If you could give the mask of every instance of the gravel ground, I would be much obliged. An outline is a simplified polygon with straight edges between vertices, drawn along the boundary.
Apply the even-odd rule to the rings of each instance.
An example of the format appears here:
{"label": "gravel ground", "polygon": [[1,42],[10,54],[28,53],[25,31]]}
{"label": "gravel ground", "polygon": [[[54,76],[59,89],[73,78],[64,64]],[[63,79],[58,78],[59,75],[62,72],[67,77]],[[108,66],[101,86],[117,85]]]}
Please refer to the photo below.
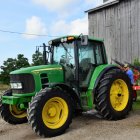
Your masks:
{"label": "gravel ground", "polygon": [[140,139],[140,111],[132,111],[125,119],[117,121],[110,121],[104,120],[98,117],[95,113],[91,114],[85,114],[74,119],[73,118],[73,123],[71,124],[69,129],[62,135],[56,137],[50,138],[41,138],[34,133],[31,128],[29,124],[15,125],[11,125],[5,122],[0,118],[0,140],[42,140],[46,139],[55,140],[81,140],[107,140],[136,140]]}

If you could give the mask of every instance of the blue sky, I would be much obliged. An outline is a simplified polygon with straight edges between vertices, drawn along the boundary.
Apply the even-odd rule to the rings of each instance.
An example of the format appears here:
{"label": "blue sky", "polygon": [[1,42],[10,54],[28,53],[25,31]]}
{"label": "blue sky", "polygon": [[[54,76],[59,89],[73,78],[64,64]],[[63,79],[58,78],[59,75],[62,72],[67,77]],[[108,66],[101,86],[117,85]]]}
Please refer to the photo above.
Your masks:
{"label": "blue sky", "polygon": [[98,5],[102,4],[102,0],[3,0],[5,1],[1,1],[0,8],[0,30],[12,31],[17,32],[36,34],[45,35],[49,35],[47,36],[41,36],[43,37],[24,35],[19,34],[5,33],[0,31],[0,65],[3,65],[3,61],[8,59],[6,58],[16,58],[17,54],[21,53],[22,54],[29,59],[30,64],[31,62],[32,55],[35,51],[36,46],[42,45],[42,43],[46,43],[47,44],[49,40],[55,38],[54,36],[58,36],[70,34],[78,34],[82,33],[84,34],[88,34],[88,19],[87,14],[83,12],[89,9],[95,7]]}

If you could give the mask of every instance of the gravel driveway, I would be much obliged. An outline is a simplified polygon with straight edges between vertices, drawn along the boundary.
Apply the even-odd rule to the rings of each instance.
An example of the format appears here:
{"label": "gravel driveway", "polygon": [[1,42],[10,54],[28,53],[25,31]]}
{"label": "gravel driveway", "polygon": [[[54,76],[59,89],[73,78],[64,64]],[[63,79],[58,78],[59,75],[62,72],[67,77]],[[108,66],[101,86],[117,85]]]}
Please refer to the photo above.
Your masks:
{"label": "gravel driveway", "polygon": [[[56,137],[50,138],[45,138],[46,139],[55,140],[103,140],[139,140],[140,138],[140,112],[139,110],[137,111],[132,111],[127,118],[122,120],[116,121],[110,121],[104,120],[98,117],[94,114],[85,114],[76,118],[73,119],[73,123],[71,124],[69,129],[67,130],[65,134]],[[45,140],[41,138],[34,133],[31,128],[29,124],[15,125],[11,125],[5,122],[1,119],[0,120],[0,140]]]}

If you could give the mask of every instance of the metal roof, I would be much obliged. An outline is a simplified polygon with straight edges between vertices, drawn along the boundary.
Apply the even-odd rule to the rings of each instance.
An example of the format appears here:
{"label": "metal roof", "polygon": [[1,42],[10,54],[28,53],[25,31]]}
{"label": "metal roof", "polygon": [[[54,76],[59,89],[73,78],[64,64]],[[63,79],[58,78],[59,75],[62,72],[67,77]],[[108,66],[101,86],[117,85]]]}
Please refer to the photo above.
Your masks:
{"label": "metal roof", "polygon": [[90,9],[84,12],[92,13],[91,12],[97,11],[104,8],[114,5],[120,2],[121,1],[123,0],[110,0],[112,1],[108,1],[99,6],[92,9]]}

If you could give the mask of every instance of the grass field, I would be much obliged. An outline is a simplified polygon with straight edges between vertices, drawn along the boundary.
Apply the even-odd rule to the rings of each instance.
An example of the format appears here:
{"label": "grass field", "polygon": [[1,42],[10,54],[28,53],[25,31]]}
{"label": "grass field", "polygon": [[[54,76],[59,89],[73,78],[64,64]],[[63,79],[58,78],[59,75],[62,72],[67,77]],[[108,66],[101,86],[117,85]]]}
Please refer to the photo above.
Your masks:
{"label": "grass field", "polygon": [[9,85],[1,84],[0,85],[0,90],[5,90],[9,88]]}
{"label": "grass field", "polygon": [[140,110],[140,91],[138,91],[137,94],[137,101],[133,103],[133,109],[136,110]]}
{"label": "grass field", "polygon": [[5,90],[9,89],[9,85],[1,84],[0,85],[0,95],[2,95],[2,94]]}
{"label": "grass field", "polygon": [[140,110],[140,100],[138,100],[134,103],[133,104],[133,110]]}

